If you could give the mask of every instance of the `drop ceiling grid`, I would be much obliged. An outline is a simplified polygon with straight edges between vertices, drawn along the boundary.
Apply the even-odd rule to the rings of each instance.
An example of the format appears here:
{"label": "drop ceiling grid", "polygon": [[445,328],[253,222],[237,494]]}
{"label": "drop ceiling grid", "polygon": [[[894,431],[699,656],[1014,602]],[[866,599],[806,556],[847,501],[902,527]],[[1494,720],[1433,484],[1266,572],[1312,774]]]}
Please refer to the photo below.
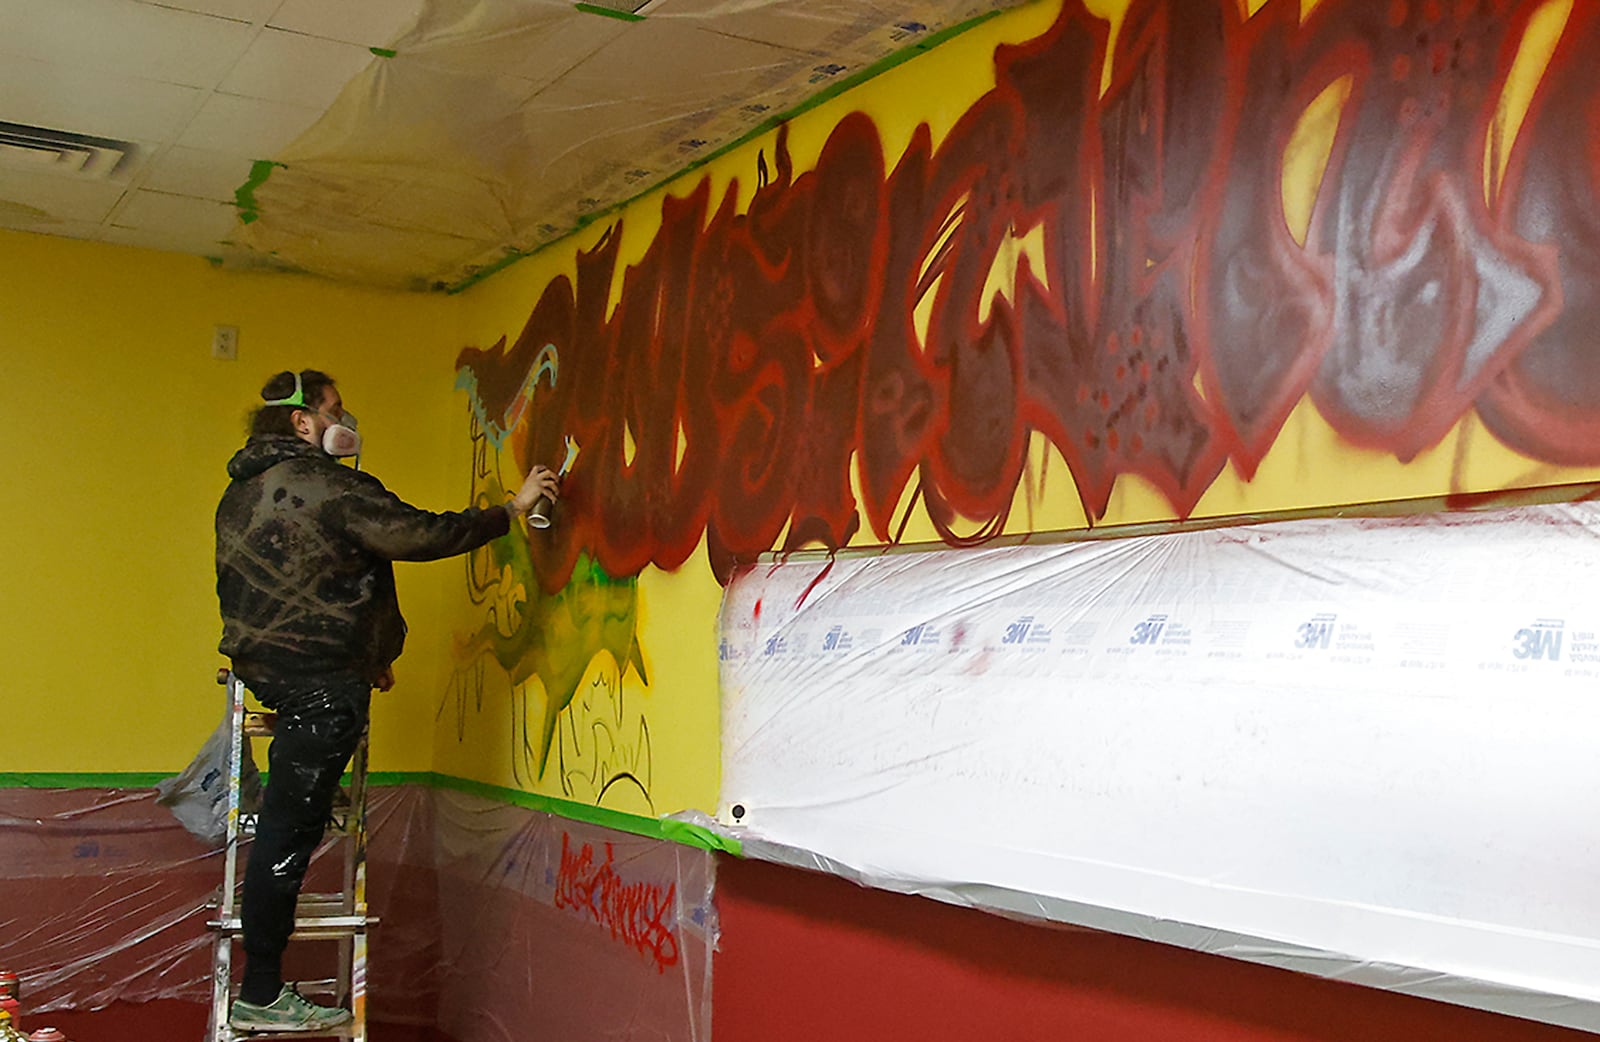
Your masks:
{"label": "drop ceiling grid", "polygon": [[[338,4],[292,0],[216,0],[157,4],[124,0],[8,0],[0,20],[0,53],[19,60],[0,62],[0,120],[134,141],[140,153],[110,181],[90,189],[45,181],[32,181],[24,194],[66,209],[55,218],[82,222],[91,209],[112,241],[148,236],[152,245],[178,243],[190,251],[209,252],[233,230],[220,207],[249,176],[252,160],[273,156],[310,126],[350,80],[375,59],[368,47],[389,44],[415,21],[421,0],[347,0]],[[33,230],[50,230],[51,222],[33,222]]]}

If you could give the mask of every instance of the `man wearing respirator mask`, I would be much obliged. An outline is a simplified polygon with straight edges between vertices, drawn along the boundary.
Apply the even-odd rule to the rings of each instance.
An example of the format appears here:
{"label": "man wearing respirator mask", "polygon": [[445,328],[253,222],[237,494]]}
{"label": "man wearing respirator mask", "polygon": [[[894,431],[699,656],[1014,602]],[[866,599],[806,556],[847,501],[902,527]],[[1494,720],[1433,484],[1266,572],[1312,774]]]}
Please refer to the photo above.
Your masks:
{"label": "man wearing respirator mask", "polygon": [[405,504],[372,476],[339,464],[338,458],[358,455],[362,441],[331,377],[316,370],[278,373],[264,386],[247,443],[227,464],[231,481],[215,515],[217,586],[224,627],[220,650],[231,659],[233,671],[265,706],[277,711],[267,785],[241,892],[245,970],[229,1023],[242,1030],[311,1031],[348,1022],[350,1012],[310,1003],[281,980],[281,958],[293,925],[297,897],[312,853],[321,839],[343,771],[366,725],[371,688],[388,691],[407,630],[396,598],[391,562],[432,560],[466,553],[508,532],[515,516],[525,515],[541,495],[556,498],[558,478],[538,465],[507,504],[436,514]]}

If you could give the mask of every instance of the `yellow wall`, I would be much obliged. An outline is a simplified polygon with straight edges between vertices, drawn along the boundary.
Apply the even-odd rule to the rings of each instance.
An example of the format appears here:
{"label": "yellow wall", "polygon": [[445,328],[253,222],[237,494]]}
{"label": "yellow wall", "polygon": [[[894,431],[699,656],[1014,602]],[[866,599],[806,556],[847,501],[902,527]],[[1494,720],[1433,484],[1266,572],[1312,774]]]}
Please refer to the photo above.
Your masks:
{"label": "yellow wall", "polygon": [[[219,271],[203,259],[0,231],[0,351],[5,379],[0,417],[0,544],[5,545],[0,632],[0,772],[166,772],[181,769],[221,717],[222,690],[213,683],[220,630],[214,592],[212,517],[230,455],[243,443],[245,415],[266,377],[287,367],[319,367],[335,375],[366,437],[365,465],[405,498],[435,509],[458,509],[465,489],[446,484],[448,385],[457,301],[448,298],[361,291],[307,278]],[[415,632],[398,667],[399,687],[376,701],[373,735],[376,768],[426,771],[431,760],[432,692],[444,646],[429,638],[445,587],[460,574],[447,562],[398,568],[402,602]],[[210,358],[213,324],[240,327],[239,361]]]}

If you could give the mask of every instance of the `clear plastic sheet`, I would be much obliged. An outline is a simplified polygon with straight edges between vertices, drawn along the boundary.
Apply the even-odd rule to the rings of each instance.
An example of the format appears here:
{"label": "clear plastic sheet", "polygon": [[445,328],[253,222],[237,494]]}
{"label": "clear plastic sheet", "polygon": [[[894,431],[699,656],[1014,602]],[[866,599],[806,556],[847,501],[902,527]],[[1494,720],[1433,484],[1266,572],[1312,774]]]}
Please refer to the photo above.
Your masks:
{"label": "clear plastic sheet", "polygon": [[620,833],[467,795],[438,792],[435,861],[439,869],[442,922],[439,1026],[453,1037],[474,1042],[516,1042],[532,1036],[575,1040],[635,1037],[640,1025],[649,1025],[650,1038],[700,1040],[710,1038],[711,961],[717,938],[713,892],[714,855],[699,849]]}
{"label": "clear plastic sheet", "polygon": [[[533,1023],[551,1038],[617,1038],[628,1023],[650,1022],[660,1038],[695,1042],[709,1035],[711,954],[716,940],[713,855],[703,850],[636,837],[484,799],[408,785],[370,790],[369,903],[380,920],[370,947],[370,1017],[374,1023],[434,1025],[456,1038],[478,1042],[525,1038]],[[149,789],[11,789],[0,789],[0,965],[20,973],[25,1014],[171,999],[204,1004],[209,997],[212,936],[205,925],[222,869],[221,854],[189,835]],[[338,866],[331,846],[314,863],[306,887],[317,889]],[[285,970],[292,975],[321,958],[292,943]]]}
{"label": "clear plastic sheet", "polygon": [[1083,925],[1568,1026],[1600,1031],[1600,903],[1591,881],[1600,830],[1583,810],[1600,777],[1590,738],[1600,724],[1593,686],[1600,677],[1600,504],[1578,503],[1397,518],[1316,519],[1075,543],[779,562],[747,571],[730,584],[722,612],[723,770],[718,816],[748,856],[839,874],[869,885],[1039,919]]}

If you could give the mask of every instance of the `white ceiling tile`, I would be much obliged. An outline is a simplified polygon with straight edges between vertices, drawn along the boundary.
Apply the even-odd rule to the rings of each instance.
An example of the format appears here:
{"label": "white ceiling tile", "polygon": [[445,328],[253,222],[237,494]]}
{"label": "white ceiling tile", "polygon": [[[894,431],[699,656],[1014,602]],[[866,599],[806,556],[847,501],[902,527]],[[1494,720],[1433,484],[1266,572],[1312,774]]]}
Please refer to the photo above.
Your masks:
{"label": "white ceiling tile", "polygon": [[284,0],[141,0],[141,2],[260,24],[268,20],[281,5]]}
{"label": "white ceiling tile", "polygon": [[218,256],[226,250],[225,244],[208,235],[154,227],[128,228],[111,226],[103,229],[99,237],[102,242],[167,252],[206,256]]}
{"label": "white ceiling tile", "polygon": [[0,168],[0,199],[42,210],[54,219],[96,222],[104,219],[126,191],[126,186],[103,181],[84,180],[56,174],[39,174]]}
{"label": "white ceiling tile", "polygon": [[253,159],[209,150],[173,146],[150,162],[141,186],[156,191],[228,202],[233,201],[236,190],[249,179]]}
{"label": "white ceiling tile", "polygon": [[64,64],[75,76],[85,70],[209,88],[235,63],[257,30],[242,22],[124,0],[8,0],[0,6],[0,53]]}
{"label": "white ceiling tile", "polygon": [[415,24],[424,6],[424,0],[284,0],[270,21],[272,26],[367,47],[390,47]]}
{"label": "white ceiling tile", "polygon": [[177,142],[187,147],[204,148],[256,159],[272,158],[316,121],[321,113],[320,109],[218,93],[211,96]]}
{"label": "white ceiling tile", "polygon": [[185,239],[221,240],[232,234],[238,223],[237,213],[232,205],[204,199],[141,190],[134,193],[112,220],[115,228],[151,230]]}
{"label": "white ceiling tile", "polygon": [[364,47],[276,29],[265,29],[251,44],[239,61],[222,81],[219,89],[226,93],[324,109],[335,99],[346,84],[376,58]]}
{"label": "white ceiling tile", "polygon": [[75,239],[92,240],[99,238],[105,228],[100,222],[61,220],[46,216],[40,217],[37,209],[15,204],[0,197],[0,228]]}
{"label": "white ceiling tile", "polygon": [[176,138],[198,107],[205,93],[195,88],[153,81],[102,75],[32,60],[0,60],[0,120],[123,140],[166,142]]}

